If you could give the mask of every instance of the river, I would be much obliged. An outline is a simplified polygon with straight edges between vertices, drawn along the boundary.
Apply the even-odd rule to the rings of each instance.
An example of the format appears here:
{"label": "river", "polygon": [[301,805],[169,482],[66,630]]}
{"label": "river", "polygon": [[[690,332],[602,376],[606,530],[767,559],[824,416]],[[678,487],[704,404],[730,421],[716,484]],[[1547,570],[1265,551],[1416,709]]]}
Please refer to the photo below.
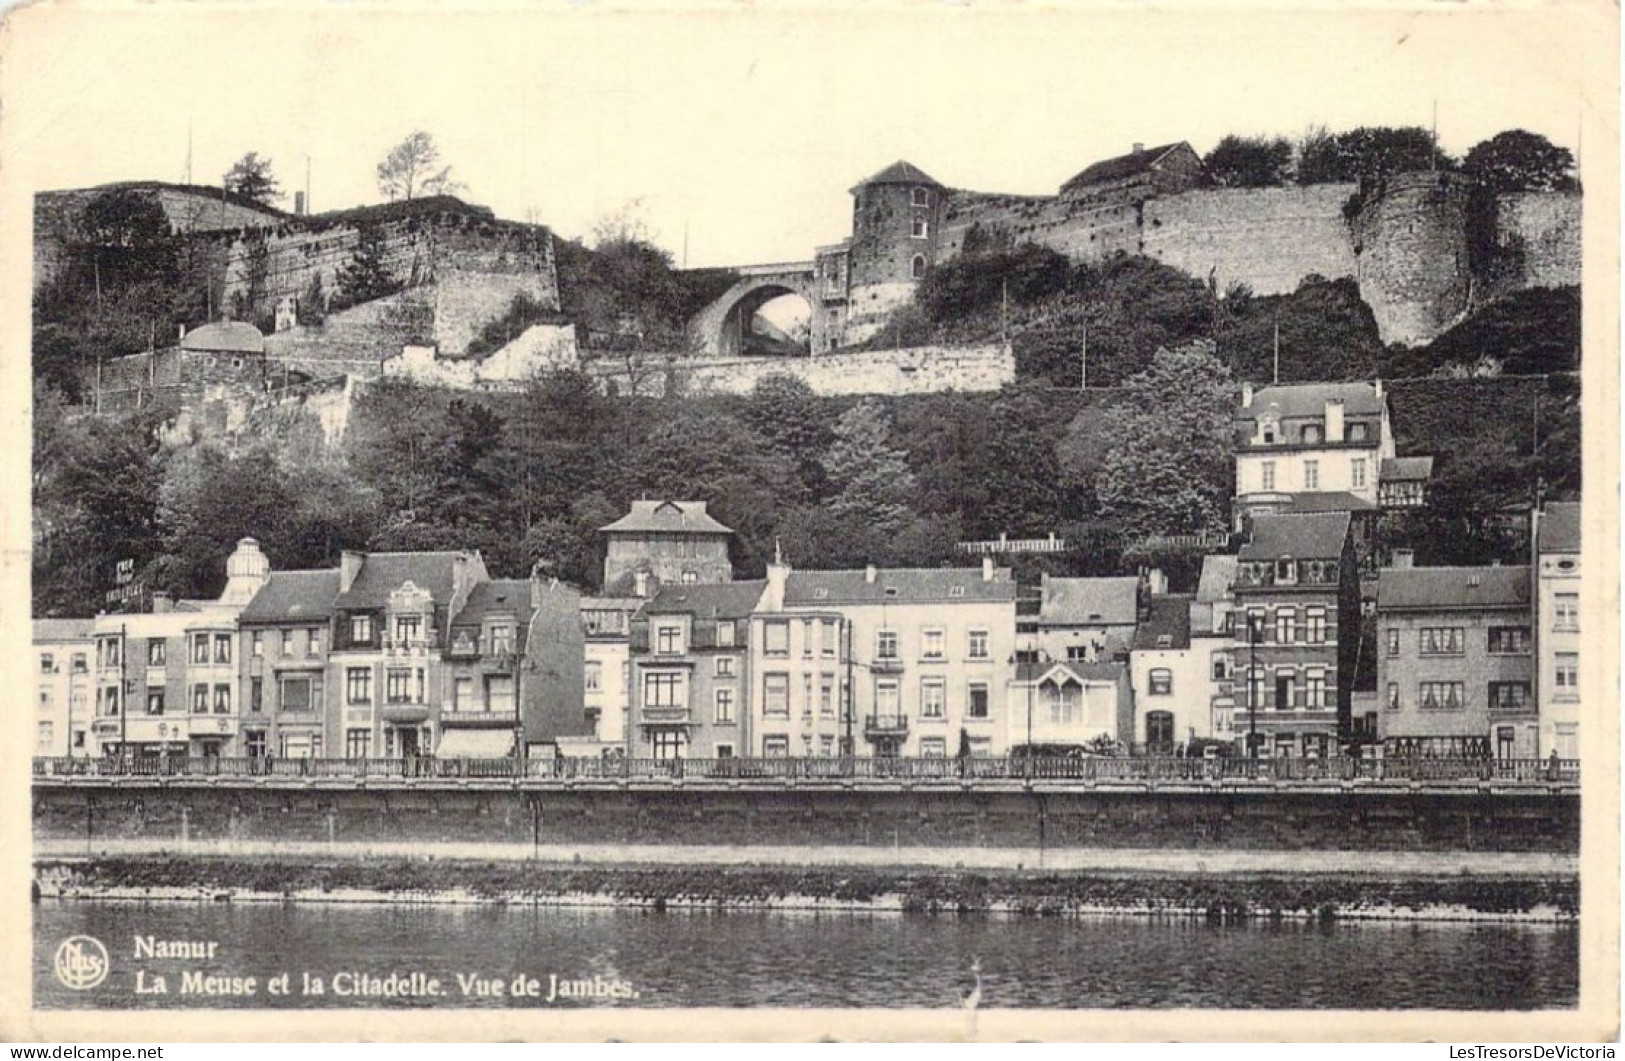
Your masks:
{"label": "river", "polygon": [[[1071,919],[786,912],[654,912],[642,909],[408,905],[128,903],[46,899],[35,906],[34,989],[38,1008],[386,1007],[390,1006],[951,1007],[972,985],[972,963],[980,965],[983,1007],[1138,1008],[1532,1009],[1573,1007],[1578,997],[1578,928],[1574,925],[1355,922],[1215,924],[1130,917]],[[56,972],[63,941],[77,935],[100,940],[110,958],[106,977],[96,986],[71,991]],[[163,957],[167,941],[195,941],[200,958]],[[558,985],[592,992],[585,998],[565,995]]]}

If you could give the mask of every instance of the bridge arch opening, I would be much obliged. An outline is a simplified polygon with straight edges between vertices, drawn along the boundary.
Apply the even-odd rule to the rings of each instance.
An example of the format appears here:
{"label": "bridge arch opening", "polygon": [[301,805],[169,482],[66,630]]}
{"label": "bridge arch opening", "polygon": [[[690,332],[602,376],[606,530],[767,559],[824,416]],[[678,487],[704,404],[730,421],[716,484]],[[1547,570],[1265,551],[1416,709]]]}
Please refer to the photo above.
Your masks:
{"label": "bridge arch opening", "polygon": [[810,332],[813,308],[808,298],[798,290],[778,284],[764,284],[747,293],[736,302],[724,319],[722,329],[722,351],[727,356],[786,357],[804,357],[810,355]]}

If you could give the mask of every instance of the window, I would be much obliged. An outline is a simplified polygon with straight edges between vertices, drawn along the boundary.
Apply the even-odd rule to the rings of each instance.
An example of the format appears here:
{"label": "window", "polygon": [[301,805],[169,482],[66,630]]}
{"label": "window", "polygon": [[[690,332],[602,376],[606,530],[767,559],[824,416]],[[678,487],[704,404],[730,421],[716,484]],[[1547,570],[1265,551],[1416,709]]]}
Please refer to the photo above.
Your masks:
{"label": "window", "polygon": [[1277,671],[1275,678],[1275,707],[1280,710],[1288,710],[1294,706],[1293,699],[1295,681],[1293,673],[1289,671],[1283,672]]}
{"label": "window", "polygon": [[466,711],[478,709],[474,702],[472,677],[456,677],[453,682],[453,709],[459,711]]}
{"label": "window", "polygon": [[598,661],[589,661],[585,663],[584,678],[584,687],[585,691],[593,692],[600,691],[602,686],[602,664]]}
{"label": "window", "polygon": [[721,725],[730,725],[735,723],[734,711],[735,707],[735,691],[729,687],[715,690],[715,723]]}
{"label": "window", "polygon": [[1396,710],[1400,709],[1399,685],[1393,682],[1389,682],[1386,687],[1386,702],[1389,710]]}
{"label": "window", "polygon": [[941,719],[945,717],[946,695],[945,682],[941,679],[924,679],[921,685],[921,701],[920,714],[922,719]]}
{"label": "window", "polygon": [[1423,709],[1436,710],[1458,710],[1464,706],[1464,683],[1455,681],[1439,682],[1420,682],[1419,695],[1419,704]]}
{"label": "window", "polygon": [[[1261,465],[1261,490],[1266,491],[1273,491],[1276,487],[1276,481],[1275,477],[1276,467],[1274,461],[1264,461]],[[1267,437],[1265,441],[1272,441]]]}
{"label": "window", "polygon": [[695,570],[689,569],[684,569],[681,573],[680,580],[682,584],[687,585],[697,584],[699,580],[698,574]]}
{"label": "window", "polygon": [[924,187],[913,187],[911,190],[911,205],[914,207],[929,207],[930,203],[930,194],[928,189]]}
{"label": "window", "polygon": [[929,758],[942,759],[946,758],[946,739],[942,737],[928,737],[920,739],[920,753],[922,758]]}
{"label": "window", "polygon": [[1491,711],[1520,711],[1527,708],[1530,695],[1530,682],[1514,681],[1497,682],[1493,681],[1488,683],[1488,703]]}
{"label": "window", "polygon": [[213,705],[215,714],[229,714],[231,710],[231,697],[232,687],[228,684],[216,684],[213,689]]}
{"label": "window", "polygon": [[1460,655],[1464,649],[1464,628],[1423,627],[1419,631],[1419,653],[1424,656],[1439,655]]}
{"label": "window", "polygon": [[37,744],[40,750],[49,750],[54,742],[54,723],[50,721],[42,721],[37,724]]}
{"label": "window", "polygon": [[834,756],[834,739],[832,735],[824,734],[819,737],[819,756],[827,758]]}
{"label": "window", "polygon": [[1146,716],[1146,742],[1151,745],[1164,747],[1174,744],[1174,718],[1172,713],[1167,711],[1151,711]]}
{"label": "window", "polygon": [[1326,699],[1325,674],[1323,670],[1314,669],[1306,671],[1305,682],[1305,707],[1316,708],[1327,706]]}
{"label": "window", "polygon": [[1297,565],[1291,558],[1282,558],[1277,561],[1275,567],[1275,578],[1277,583],[1294,584],[1297,579]]}
{"label": "window", "polygon": [[821,642],[821,655],[825,657],[835,657],[837,650],[838,625],[836,620],[828,619],[822,621]]}
{"label": "window", "polygon": [[1263,706],[1265,686],[1265,673],[1262,667],[1249,668],[1247,681],[1248,689],[1248,706],[1255,709]]}
{"label": "window", "polygon": [[1312,491],[1320,489],[1319,464],[1318,460],[1305,460],[1303,465],[1304,477],[1304,490]]}
{"label": "window", "polygon": [[832,675],[824,674],[819,677],[819,715],[823,718],[833,718],[835,714],[834,697],[834,679]]}
{"label": "window", "polygon": [[398,644],[414,644],[420,641],[422,636],[422,617],[417,615],[397,616],[395,622],[395,639]]}
{"label": "window", "polygon": [[876,651],[876,658],[882,660],[894,660],[898,658],[898,636],[896,632],[891,630],[882,630],[877,632]]}
{"label": "window", "polygon": [[922,255],[914,255],[911,261],[911,277],[914,279],[920,279],[924,277],[926,270],[926,258]]}
{"label": "window", "polygon": [[1302,433],[1302,441],[1306,444],[1312,444],[1321,442],[1323,438],[1323,430],[1320,425],[1312,424],[1308,424],[1303,426]]}
{"label": "window", "polygon": [[898,715],[900,702],[899,691],[899,684],[894,680],[882,680],[876,682],[875,701],[875,712],[878,716],[887,717],[894,717]]}
{"label": "window", "polygon": [[1366,477],[1366,462],[1364,458],[1353,458],[1351,462],[1351,485],[1354,490],[1363,489],[1367,486]]}
{"label": "window", "polygon": [[1577,631],[1579,628],[1578,593],[1555,593],[1554,598],[1554,629],[1566,631]]}
{"label": "window", "polygon": [[811,658],[814,652],[814,619],[803,619],[801,624],[802,634],[802,658]]}
{"label": "window", "polygon": [[102,665],[108,667],[115,667],[120,665],[120,640],[111,638],[98,642]]}
{"label": "window", "polygon": [[1554,687],[1556,697],[1562,699],[1572,699],[1578,696],[1578,653],[1555,653],[1556,669]]}
{"label": "window", "polygon": [[262,631],[253,631],[250,636],[251,644],[251,655],[256,658],[263,657],[264,653],[264,639]]}
{"label": "window", "polygon": [[945,658],[944,631],[940,629],[928,629],[923,632],[922,658],[929,660],[940,660]]}
{"label": "window", "polygon": [[192,688],[192,712],[196,714],[203,714],[208,712],[209,687],[205,684],[195,684]]}
{"label": "window", "polygon": [[372,617],[368,615],[353,615],[350,620],[350,640],[354,643],[361,644],[370,643],[372,636]]}
{"label": "window", "polygon": [[230,634],[214,634],[214,663],[230,663],[232,656],[231,648],[232,644],[232,638]]}
{"label": "window", "polygon": [[367,729],[347,729],[345,743],[345,759],[364,759],[369,757],[371,732]]}
{"label": "window", "polygon": [[1368,426],[1362,422],[1355,422],[1348,425],[1348,437],[1350,441],[1366,441],[1368,437]]}
{"label": "window", "polygon": [[734,746],[730,743],[719,743],[715,745],[717,759],[730,759],[734,758]]}
{"label": "window", "polygon": [[1320,644],[1325,642],[1325,611],[1321,608],[1307,608],[1305,614],[1305,641],[1310,644]]}
{"label": "window", "polygon": [[674,673],[657,672],[645,674],[644,689],[644,707],[671,708],[685,706],[681,699],[681,675]]}
{"label": "window", "polygon": [[974,682],[968,686],[968,698],[967,717],[971,719],[987,719],[989,715],[989,688],[986,683]]}
{"label": "window", "polygon": [[764,674],[763,699],[763,718],[789,718],[789,675],[781,673]]}
{"label": "window", "polygon": [[165,690],[161,687],[147,687],[147,715],[163,715],[165,706]]}
{"label": "window", "polygon": [[312,683],[308,677],[289,677],[282,679],[280,705],[282,710],[288,712],[304,712],[312,709]]}
{"label": "window", "polygon": [[1528,654],[1530,647],[1531,630],[1526,627],[1491,627],[1488,631],[1488,651],[1492,654]]}
{"label": "window", "polygon": [[307,656],[315,656],[320,654],[322,650],[322,629],[319,627],[313,627],[309,629],[307,639]]}
{"label": "window", "polygon": [[911,219],[911,236],[916,239],[924,239],[928,238],[929,232],[929,224],[927,220],[920,218]]}
{"label": "window", "polygon": [[1229,659],[1227,654],[1222,651],[1217,651],[1211,654],[1211,676],[1213,681],[1223,681],[1229,679]]}
{"label": "window", "polygon": [[264,688],[263,677],[252,677],[250,681],[249,711],[258,713],[263,711],[263,694]]}
{"label": "window", "polygon": [[789,653],[789,622],[785,620],[771,620],[764,623],[764,654],[771,657],[787,657]]}
{"label": "window", "polygon": [[736,637],[736,626],[734,620],[719,620],[716,625],[716,643],[718,647],[734,647]]}
{"label": "window", "polygon": [[813,712],[813,675],[805,672],[802,676],[803,692],[801,710],[801,716],[804,721],[810,722]]}
{"label": "window", "polygon": [[1292,608],[1277,608],[1275,618],[1275,641],[1279,644],[1291,644],[1297,641],[1296,625],[1296,610]]}
{"label": "window", "polygon": [[192,651],[191,662],[195,664],[207,664],[209,660],[209,653],[208,634],[196,634],[192,640]]}
{"label": "window", "polygon": [[[71,673],[76,674],[85,674],[88,670],[86,653],[74,653],[71,657]],[[165,642],[159,641],[154,642],[149,642],[149,654],[151,644],[157,643],[160,647],[160,657],[162,654],[162,646]]]}
{"label": "window", "polygon": [[510,654],[515,651],[515,630],[511,624],[503,623],[491,626],[490,631],[491,653],[495,655]]}
{"label": "window", "polygon": [[970,659],[989,659],[989,654],[988,630],[971,630],[969,634],[968,655]]}
{"label": "window", "polygon": [[1155,668],[1149,671],[1149,694],[1156,696],[1166,696],[1172,694],[1173,677],[1171,669],[1165,668]]}
{"label": "window", "polygon": [[491,712],[511,715],[515,709],[514,676],[489,674],[485,676],[485,693],[487,710]]}
{"label": "window", "polygon": [[403,668],[390,668],[386,674],[386,702],[394,704],[411,702],[411,670]]}
{"label": "window", "polygon": [[656,627],[656,655],[681,655],[683,650],[682,627],[677,624],[662,624]]}
{"label": "window", "polygon": [[1401,649],[1401,631],[1396,628],[1391,628],[1386,631],[1387,649],[1387,655],[1390,657],[1396,657],[1400,655]]}
{"label": "window", "polygon": [[54,673],[55,667],[53,654],[49,653],[42,653],[40,656],[40,669],[42,674],[49,674]]}
{"label": "window", "polygon": [[153,639],[148,641],[148,665],[154,667],[166,665],[166,641],[161,639]]}
{"label": "window", "polygon": [[773,735],[763,737],[763,755],[767,758],[787,758],[789,754],[789,737],[782,735]]}
{"label": "window", "polygon": [[348,668],[346,672],[346,698],[349,703],[371,703],[371,684],[372,672],[370,668]]}
{"label": "window", "polygon": [[267,744],[266,733],[261,730],[248,732],[245,736],[245,749],[248,757],[252,759],[265,759]]}

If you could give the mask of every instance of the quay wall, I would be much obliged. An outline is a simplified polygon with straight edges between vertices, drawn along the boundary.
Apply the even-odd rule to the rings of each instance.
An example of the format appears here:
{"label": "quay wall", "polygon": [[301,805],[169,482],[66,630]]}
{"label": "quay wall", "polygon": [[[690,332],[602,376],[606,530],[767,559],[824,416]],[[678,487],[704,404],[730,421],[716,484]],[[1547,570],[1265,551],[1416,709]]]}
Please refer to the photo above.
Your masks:
{"label": "quay wall", "polygon": [[94,843],[99,840],[262,841],[421,843],[932,846],[974,848],[1166,848],[1224,850],[1504,851],[1573,854],[1579,851],[1579,798],[1575,794],[1328,790],[1215,792],[1167,791],[810,790],[650,789],[533,790],[430,787],[323,790],[245,786],[96,788],[36,783],[32,795],[35,839]]}

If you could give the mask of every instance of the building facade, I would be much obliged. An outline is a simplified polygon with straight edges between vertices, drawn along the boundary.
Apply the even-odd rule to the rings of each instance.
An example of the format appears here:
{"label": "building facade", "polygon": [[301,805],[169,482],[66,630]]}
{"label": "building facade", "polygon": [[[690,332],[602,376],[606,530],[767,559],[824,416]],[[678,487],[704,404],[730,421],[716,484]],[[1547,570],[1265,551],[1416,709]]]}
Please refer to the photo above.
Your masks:
{"label": "building facade", "polygon": [[637,501],[626,516],[600,529],[607,544],[602,588],[605,595],[650,598],[664,585],[725,584],[733,579],[728,543],[733,532],[708,514],[706,501]]}
{"label": "building facade", "polygon": [[1278,756],[1336,754],[1340,743],[1357,738],[1353,724],[1351,675],[1358,650],[1359,588],[1348,514],[1262,515],[1252,519],[1252,538],[1239,549],[1234,594],[1237,614],[1232,654],[1243,681],[1234,729],[1256,743],[1261,753]]}
{"label": "building facade", "polygon": [[1529,567],[1457,567],[1385,569],[1380,575],[1378,594],[1380,727],[1386,755],[1533,758],[1538,755],[1538,705],[1533,693],[1533,655]]}
{"label": "building facade", "polygon": [[1154,755],[1169,755],[1195,740],[1213,737],[1213,721],[1210,664],[1193,646],[1191,634],[1191,610],[1195,599],[1187,594],[1151,597],[1146,620],[1140,624],[1131,652],[1130,667],[1135,723],[1131,743]]}
{"label": "building facade", "polygon": [[580,611],[584,640],[583,707],[593,723],[593,738],[590,742],[561,741],[561,754],[596,756],[627,753],[630,728],[631,695],[630,632],[632,619],[644,602],[640,597],[581,597]]}
{"label": "building facade", "polygon": [[32,625],[32,642],[35,658],[36,686],[33,754],[37,756],[67,757],[94,755],[90,740],[92,680],[90,663],[95,652],[94,622],[87,619],[35,619]]}
{"label": "building facade", "polygon": [[1018,654],[1039,663],[1047,659],[1080,662],[1106,662],[1126,660],[1140,616],[1142,582],[1136,577],[1081,578],[1056,578],[1045,573],[1041,576],[1039,608],[1032,635],[1019,638]]}
{"label": "building facade", "polygon": [[1315,504],[1323,510],[1332,505],[1343,511],[1375,511],[1379,497],[1379,473],[1385,461],[1394,458],[1394,440],[1382,385],[1359,382],[1269,386],[1257,390],[1245,383],[1236,417],[1236,527],[1241,531],[1245,516],[1284,512],[1298,505],[1297,495],[1323,495]]}
{"label": "building facade", "polygon": [[328,679],[332,605],[339,592],[340,572],[336,569],[275,571],[239,615],[242,670],[240,680],[245,713],[243,754],[253,758],[319,759],[333,752],[327,739],[329,708],[334,692]]}
{"label": "building facade", "polygon": [[1534,515],[1535,600],[1534,631],[1537,660],[1535,678],[1540,726],[1540,756],[1574,759],[1580,758],[1581,572],[1581,507],[1579,503],[1552,503]]}
{"label": "building facade", "polygon": [[1018,753],[1027,748],[1034,754],[1047,754],[1065,749],[1113,747],[1131,745],[1134,735],[1134,710],[1127,665],[1122,663],[1092,663],[1080,661],[1019,662],[1011,675],[1007,697],[1005,751]]}

